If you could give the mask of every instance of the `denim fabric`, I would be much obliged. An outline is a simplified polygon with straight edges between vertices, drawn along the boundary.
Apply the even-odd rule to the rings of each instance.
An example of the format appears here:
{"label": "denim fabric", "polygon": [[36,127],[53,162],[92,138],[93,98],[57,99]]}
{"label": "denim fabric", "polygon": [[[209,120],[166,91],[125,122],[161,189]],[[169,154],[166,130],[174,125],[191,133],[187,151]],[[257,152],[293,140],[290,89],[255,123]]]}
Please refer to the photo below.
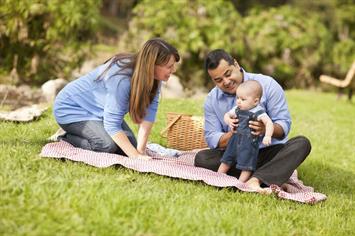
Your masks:
{"label": "denim fabric", "polygon": [[[114,135],[119,131],[124,130],[122,124],[124,117],[129,111],[129,105],[131,86],[131,79],[132,71],[129,69],[123,69],[121,62],[112,63],[112,59],[97,67],[88,73],[68,83],[58,94],[55,99],[53,107],[53,114],[58,124],[68,124],[76,122],[94,120],[99,121],[103,120],[105,129],[110,136]],[[154,98],[146,109],[145,121],[154,122],[158,108],[161,83],[159,83],[159,88]]]}
{"label": "denim fabric", "polygon": [[[59,138],[71,144],[76,147],[94,151],[101,152],[116,153],[122,155],[126,155],[122,150],[113,140],[109,134],[105,131],[104,126],[102,121],[84,121],[76,122],[68,124],[59,124],[62,129],[66,131],[66,134]],[[121,127],[134,147],[138,145],[135,137],[132,131],[124,120]]]}
{"label": "denim fabric", "polygon": [[254,171],[256,167],[258,154],[259,150],[259,143],[260,139],[258,137],[251,134],[251,130],[249,127],[249,120],[255,120],[257,116],[253,112],[236,109],[236,114],[239,120],[239,124],[237,129],[237,133],[233,134],[231,138],[228,143],[226,150],[221,160],[221,162],[225,163],[231,166],[235,164],[237,169],[244,170]]}
{"label": "denim fabric", "polygon": [[[285,135],[282,139],[272,138],[272,145],[283,143],[286,143],[291,126],[291,119],[287,103],[284,92],[282,88],[277,81],[270,77],[260,74],[249,73],[243,70],[243,77],[244,81],[251,80],[257,80],[261,85],[263,89],[263,95],[260,101],[260,105],[266,112],[273,122],[281,126]],[[216,86],[209,93],[204,104],[204,116],[205,120],[204,125],[204,134],[206,142],[211,149],[218,148],[221,136],[229,131],[228,125],[224,123],[224,116],[231,108],[235,106],[235,100],[236,98],[235,94],[229,94],[224,92]],[[260,141],[259,148],[266,147]]]}
{"label": "denim fabric", "polygon": [[[257,167],[252,176],[257,178],[267,185],[275,184],[280,186],[288,180],[294,171],[307,157],[311,150],[311,143],[305,136],[298,136],[292,138],[284,144],[273,145],[260,149],[257,161]],[[220,149],[205,149],[197,153],[194,163],[195,166],[209,169],[210,170],[217,171],[219,167],[221,158],[225,151]],[[239,177],[241,171],[232,166],[228,173],[230,175]]]}

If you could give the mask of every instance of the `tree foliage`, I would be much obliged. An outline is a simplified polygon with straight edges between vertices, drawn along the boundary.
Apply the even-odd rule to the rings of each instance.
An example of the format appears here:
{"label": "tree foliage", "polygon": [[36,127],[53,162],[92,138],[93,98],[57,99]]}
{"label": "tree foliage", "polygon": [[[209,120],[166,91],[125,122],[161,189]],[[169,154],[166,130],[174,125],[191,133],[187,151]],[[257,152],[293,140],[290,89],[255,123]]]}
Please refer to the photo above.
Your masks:
{"label": "tree foliage", "polygon": [[16,0],[1,0],[0,9],[0,50],[1,54],[0,65],[5,71],[16,70],[19,75],[21,82],[35,82],[39,83],[56,76],[63,76],[78,65],[85,55],[84,45],[93,38],[99,15],[99,10],[100,2],[93,0],[28,0],[24,1]]}
{"label": "tree foliage", "polygon": [[[210,82],[203,73],[203,59],[208,51],[217,48],[223,48],[234,56],[247,70],[269,74],[274,77],[285,87],[306,87],[316,84],[320,73],[324,72],[333,73],[340,70],[343,74],[348,69],[354,59],[354,31],[353,2],[344,0],[329,0],[316,2],[303,0],[297,1],[277,0],[270,2],[254,0],[251,8],[243,6],[243,2],[234,1],[212,0],[208,1],[196,0],[192,1],[184,0],[161,1],[143,0],[136,5],[131,23],[123,45],[123,49],[135,50],[147,39],[154,36],[162,37],[175,45],[183,56],[182,66],[178,72],[183,81],[185,86],[204,86]],[[244,9],[242,18],[236,9]]]}
{"label": "tree foliage", "polygon": [[133,12],[134,16],[129,28],[128,34],[125,37],[123,49],[136,51],[142,43],[151,37],[162,37],[177,47],[182,57],[181,67],[178,72],[182,79],[185,86],[205,86],[207,82],[202,80],[203,74],[203,59],[207,52],[212,48],[224,48],[233,53],[239,53],[243,47],[242,39],[238,36],[242,31],[240,22],[241,18],[229,1],[217,0],[197,0],[193,1],[187,0],[157,1],[149,0],[142,0],[135,8]]}
{"label": "tree foliage", "polygon": [[[108,42],[108,36],[101,32],[109,30],[109,37],[113,37],[117,34],[120,39],[119,52],[127,51],[136,52],[145,41],[152,37],[162,37],[177,47],[183,59],[178,73],[185,87],[206,87],[213,86],[203,69],[203,60],[209,50],[222,48],[231,53],[248,71],[265,73],[274,77],[285,87],[306,87],[310,85],[316,85],[320,74],[325,73],[340,77],[344,76],[355,58],[355,5],[353,0],[324,0],[320,1],[298,0],[252,0],[248,1],[226,0],[99,0],[25,0],[0,0],[0,74],[16,70],[20,77],[20,83],[41,83],[56,76],[66,76],[74,68],[80,66],[87,53],[91,40],[97,38],[103,42]],[[128,29],[126,22],[119,24],[113,17],[131,18]],[[103,19],[100,12],[111,16]]]}
{"label": "tree foliage", "polygon": [[313,84],[312,80],[314,73],[321,65],[329,47],[331,40],[329,32],[316,15],[313,14],[305,15],[297,9],[287,6],[283,6],[278,8],[272,8],[266,11],[255,11],[250,13],[243,21],[245,28],[245,46],[248,56],[242,60],[248,68],[274,76],[282,85],[289,87],[296,85],[303,87]]}
{"label": "tree foliage", "polygon": [[323,66],[318,70],[324,73],[333,74],[342,77],[346,74],[355,59],[355,41],[354,43],[355,35],[355,5],[353,0],[325,0],[319,1],[297,0],[291,0],[290,2],[307,16],[311,14],[318,16],[320,21],[328,30],[331,37],[331,44],[327,49],[327,53],[323,59]]}

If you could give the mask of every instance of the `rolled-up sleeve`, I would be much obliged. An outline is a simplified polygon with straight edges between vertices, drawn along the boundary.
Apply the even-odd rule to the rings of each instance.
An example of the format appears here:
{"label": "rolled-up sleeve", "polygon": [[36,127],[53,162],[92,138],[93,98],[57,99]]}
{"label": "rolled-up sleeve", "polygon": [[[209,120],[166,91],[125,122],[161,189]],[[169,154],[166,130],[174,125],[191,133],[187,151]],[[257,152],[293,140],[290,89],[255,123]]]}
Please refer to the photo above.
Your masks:
{"label": "rolled-up sleeve", "polygon": [[217,115],[214,110],[213,108],[211,99],[208,96],[207,98],[204,105],[204,118],[205,116],[204,130],[205,140],[208,146],[213,149],[218,147],[218,144],[221,137],[224,134],[223,129]]}
{"label": "rolled-up sleeve", "polygon": [[130,86],[130,82],[129,78],[110,78],[107,82],[106,86],[107,88],[107,94],[105,100],[104,112],[103,119],[104,127],[110,136],[114,135],[118,132],[122,130],[122,124],[125,114],[127,114],[129,107]]}
{"label": "rolled-up sleeve", "polygon": [[159,103],[160,90],[160,86],[152,102],[148,107],[147,112],[144,118],[145,121],[154,122],[155,122],[156,115]]}
{"label": "rolled-up sleeve", "polygon": [[291,118],[283,89],[282,88],[275,80],[270,80],[270,86],[268,86],[268,90],[267,94],[268,96],[266,100],[267,100],[267,112],[273,122],[279,124],[282,128],[284,132],[284,136],[285,138],[288,134],[290,130],[291,126]]}

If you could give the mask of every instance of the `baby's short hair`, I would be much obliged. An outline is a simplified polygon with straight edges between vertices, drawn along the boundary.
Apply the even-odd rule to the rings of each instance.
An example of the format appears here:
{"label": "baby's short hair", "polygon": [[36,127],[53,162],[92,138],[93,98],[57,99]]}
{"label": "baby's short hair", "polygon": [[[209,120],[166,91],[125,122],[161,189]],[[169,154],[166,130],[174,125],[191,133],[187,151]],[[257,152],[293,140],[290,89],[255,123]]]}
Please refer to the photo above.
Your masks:
{"label": "baby's short hair", "polygon": [[249,90],[251,93],[255,94],[256,97],[260,99],[261,99],[263,92],[261,84],[258,81],[254,80],[247,80],[239,85],[238,88],[243,89]]}

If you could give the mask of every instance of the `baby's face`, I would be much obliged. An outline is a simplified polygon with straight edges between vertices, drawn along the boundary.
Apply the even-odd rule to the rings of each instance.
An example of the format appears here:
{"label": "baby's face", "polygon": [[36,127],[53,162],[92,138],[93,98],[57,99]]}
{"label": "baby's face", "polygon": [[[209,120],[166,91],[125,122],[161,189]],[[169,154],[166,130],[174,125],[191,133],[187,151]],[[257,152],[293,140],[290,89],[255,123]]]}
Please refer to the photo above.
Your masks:
{"label": "baby's face", "polygon": [[237,106],[242,110],[249,110],[257,106],[259,99],[253,94],[248,91],[242,90],[243,89],[238,89],[236,95],[237,93]]}

